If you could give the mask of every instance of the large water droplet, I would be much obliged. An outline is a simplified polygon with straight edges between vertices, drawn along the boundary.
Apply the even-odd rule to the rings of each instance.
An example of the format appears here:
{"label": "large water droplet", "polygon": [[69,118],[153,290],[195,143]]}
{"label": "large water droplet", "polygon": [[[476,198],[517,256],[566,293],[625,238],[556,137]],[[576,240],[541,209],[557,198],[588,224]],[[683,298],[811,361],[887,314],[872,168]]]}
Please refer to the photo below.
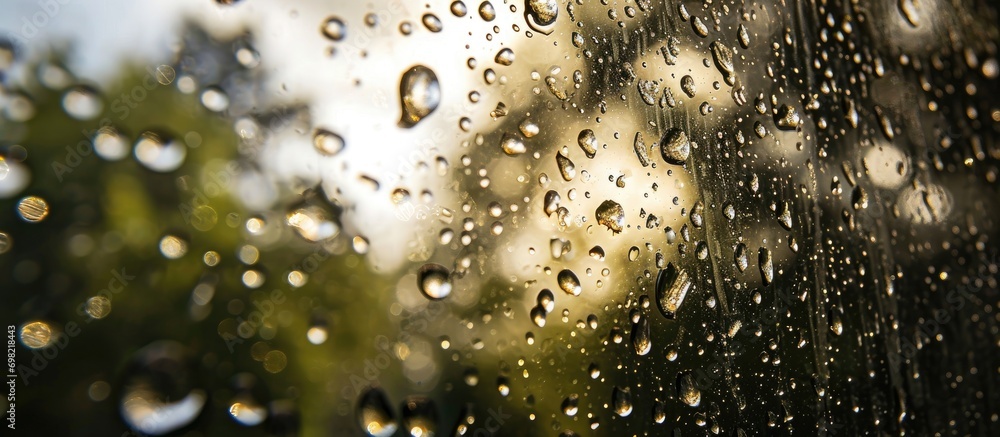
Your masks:
{"label": "large water droplet", "polygon": [[630,415],[633,409],[631,395],[629,387],[621,387],[615,386],[612,395],[612,406],[616,414],[617,414],[621,417],[626,417]]}
{"label": "large water droplet", "polygon": [[598,223],[606,227],[614,233],[616,234],[622,231],[624,226],[625,218],[624,210],[620,204],[612,200],[605,200],[596,210],[596,216]]}
{"label": "large water droplet", "polygon": [[685,373],[678,376],[677,384],[678,398],[685,404],[692,407],[696,407],[700,405],[701,397],[701,393],[697,386],[691,373]]}
{"label": "large water droplet", "polygon": [[668,263],[667,267],[661,270],[658,275],[655,285],[655,297],[659,309],[664,316],[669,319],[674,319],[686,295],[691,287],[692,282],[685,270],[677,268],[673,263]]}
{"label": "large water droplet", "polygon": [[648,154],[648,148],[643,139],[641,132],[637,132],[634,138],[633,147],[634,147],[634,151],[642,167],[648,167],[650,164],[650,160]]}
{"label": "large water droplet", "polygon": [[686,133],[678,128],[670,128],[663,136],[660,143],[661,156],[668,164],[681,165],[687,160],[690,155],[691,144]]}
{"label": "large water droplet", "polygon": [[362,429],[371,437],[389,437],[393,435],[397,428],[395,417],[387,397],[381,388],[373,387],[368,387],[360,396],[356,411],[356,418]]}
{"label": "large water droplet", "polygon": [[139,162],[151,170],[163,173],[174,171],[182,165],[186,157],[187,147],[181,142],[161,133],[147,131],[141,134],[134,147],[134,155]]}
{"label": "large water droplet", "polygon": [[128,426],[139,433],[147,435],[163,435],[180,429],[192,423],[200,414],[207,400],[207,393],[195,385],[190,356],[181,344],[171,341],[160,341],[145,347],[138,352],[126,374],[120,406],[121,415]]}
{"label": "large water droplet", "polygon": [[578,144],[588,158],[592,158],[596,155],[598,144],[595,133],[590,129],[582,129],[578,136]]}
{"label": "large water droplet", "polygon": [[399,124],[404,127],[412,127],[433,112],[440,105],[441,95],[439,82],[434,72],[430,69],[420,64],[412,67],[403,74],[400,84],[400,97],[402,109],[402,116]]}
{"label": "large water droplet", "polygon": [[576,168],[574,163],[569,158],[565,156],[561,153],[556,153],[556,159],[558,168],[563,179],[568,182],[574,179],[576,175]]}
{"label": "large water droplet", "polygon": [[401,408],[401,420],[404,431],[411,437],[434,437],[437,430],[438,416],[437,409],[433,400],[420,396],[411,396],[404,401]]}
{"label": "large water droplet", "polygon": [[773,276],[774,274],[772,258],[769,250],[765,248],[761,248],[759,251],[758,260],[762,279],[764,285],[770,284],[773,280]]}
{"label": "large water droplet", "polygon": [[418,288],[428,299],[439,300],[448,296],[452,290],[452,285],[449,272],[446,268],[438,264],[428,263],[421,267],[418,272]]}
{"label": "large water droplet", "polygon": [[559,8],[559,3],[555,0],[525,0],[525,17],[527,23],[531,29],[543,34],[548,35],[553,31],[555,22],[558,16]]}
{"label": "large water droplet", "polygon": [[652,346],[650,328],[649,322],[645,316],[640,315],[637,321],[633,325],[631,335],[631,341],[635,352],[639,355],[646,355],[650,351]]}
{"label": "large water droplet", "polygon": [[566,293],[575,296],[579,296],[582,291],[582,287],[578,278],[575,273],[565,268],[564,270],[560,271],[557,277],[557,281],[560,288]]}

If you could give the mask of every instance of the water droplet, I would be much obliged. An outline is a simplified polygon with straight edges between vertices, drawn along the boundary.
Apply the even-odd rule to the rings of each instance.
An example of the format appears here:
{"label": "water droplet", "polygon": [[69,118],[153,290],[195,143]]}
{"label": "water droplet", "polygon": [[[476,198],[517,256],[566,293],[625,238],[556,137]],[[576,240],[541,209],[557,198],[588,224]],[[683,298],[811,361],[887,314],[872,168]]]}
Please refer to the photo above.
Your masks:
{"label": "water droplet", "polygon": [[638,80],[637,86],[640,96],[646,105],[652,106],[657,103],[657,96],[660,91],[658,82],[651,80]]}
{"label": "water droplet", "polygon": [[173,235],[166,235],[159,241],[159,250],[167,259],[178,259],[184,256],[187,252],[188,248],[188,244],[185,240]]}
{"label": "water droplet", "polygon": [[605,200],[597,209],[595,214],[599,224],[604,226],[616,234],[622,231],[625,223],[625,215],[624,210],[620,204],[612,200]]}
{"label": "water droplet", "polygon": [[775,122],[777,127],[782,130],[795,130],[800,125],[801,121],[800,117],[795,108],[786,104],[780,106],[776,115],[775,116]]}
{"label": "water droplet", "polygon": [[644,142],[641,133],[637,132],[634,139],[634,151],[639,160],[640,164],[644,167],[649,167],[650,161],[648,154],[648,148]]}
{"label": "water droplet", "polygon": [[488,1],[483,1],[480,5],[478,9],[479,14],[481,18],[488,22],[494,20],[496,16],[495,10],[492,4]]}
{"label": "water droplet", "polygon": [[230,106],[230,99],[224,90],[216,86],[208,86],[201,94],[200,99],[205,108],[213,112],[223,112]]}
{"label": "water droplet", "polygon": [[313,144],[317,151],[326,156],[333,156],[341,152],[345,146],[345,141],[341,136],[333,132],[323,129],[315,129],[313,140]]}
{"label": "water droplet", "polygon": [[580,282],[575,273],[565,268],[564,270],[560,271],[557,277],[557,281],[560,288],[567,294],[575,296],[580,296],[582,289]]}
{"label": "water droplet", "polygon": [[125,158],[129,153],[129,147],[128,140],[115,128],[108,126],[104,126],[98,130],[92,141],[95,153],[100,157],[109,161],[115,161]]}
{"label": "water droplet", "polygon": [[369,387],[360,395],[358,405],[356,411],[356,418],[362,430],[372,437],[389,437],[393,435],[397,428],[395,417],[387,397],[381,388],[373,387]]}
{"label": "water droplet", "polygon": [[95,296],[88,299],[85,304],[85,310],[88,315],[94,319],[102,319],[111,313],[111,301],[107,298],[103,296]]}
{"label": "water droplet", "polygon": [[439,83],[435,73],[430,69],[420,64],[412,67],[403,74],[400,84],[400,95],[402,110],[402,117],[399,124],[403,127],[412,127],[433,112],[440,105],[441,95]]}
{"label": "water droplet", "polygon": [[630,390],[629,386],[623,388],[615,385],[612,395],[612,405],[615,412],[617,414],[621,417],[626,417],[630,415],[633,409]]}
{"label": "water droplet", "polygon": [[668,263],[667,267],[661,270],[658,275],[655,285],[655,294],[656,302],[661,313],[668,319],[674,319],[687,294],[691,287],[692,282],[685,270],[677,268],[673,263]]}
{"label": "water droplet", "polygon": [[665,421],[666,417],[665,407],[664,403],[660,401],[655,401],[653,407],[653,412],[652,414],[654,422],[658,424],[662,424]]}
{"label": "water droplet", "polygon": [[912,27],[918,27],[921,21],[919,0],[898,0],[898,7],[903,16]]}
{"label": "water droplet", "polygon": [[455,0],[457,1],[452,2],[450,8],[451,12],[457,17],[464,17],[468,11],[467,7],[463,1],[459,0]]}
{"label": "water droplet", "polygon": [[569,394],[563,401],[561,407],[562,410],[565,415],[572,417],[576,415],[578,411],[579,395],[577,394]]}
{"label": "water droplet", "polygon": [[665,133],[660,142],[660,149],[662,158],[669,164],[679,165],[683,165],[690,155],[691,144],[686,133],[678,128],[671,128]]}
{"label": "water droplet", "polygon": [[726,46],[716,41],[711,43],[710,47],[716,67],[722,73],[727,84],[731,85],[731,86],[735,84],[734,67],[732,56],[732,51]]}
{"label": "water droplet", "polygon": [[49,208],[48,204],[43,198],[35,196],[28,196],[19,200],[17,207],[17,211],[20,217],[26,222],[35,223],[39,222],[45,219],[49,213]]}
{"label": "water droplet", "polygon": [[559,3],[555,0],[526,0],[525,17],[527,23],[531,29],[542,34],[548,35],[553,31],[555,22],[558,16],[559,8]]}
{"label": "water droplet", "polygon": [[139,162],[149,169],[158,172],[164,173],[176,170],[185,162],[187,147],[182,143],[164,134],[147,131],[142,133],[134,146],[134,155]]}
{"label": "water droplet", "polygon": [[640,356],[648,354],[652,346],[650,328],[649,322],[645,316],[640,315],[638,321],[633,324],[631,335],[631,341],[636,354],[640,355]]}
{"label": "water droplet", "polygon": [[558,210],[560,205],[561,197],[557,192],[553,190],[549,190],[544,197],[544,211],[548,217],[550,216]]}
{"label": "water droplet", "polygon": [[747,249],[745,243],[738,243],[734,251],[734,260],[736,265],[740,272],[744,272],[748,268],[748,264]]}
{"label": "water droplet", "polygon": [[772,257],[770,251],[764,247],[759,250],[758,261],[762,279],[764,285],[770,284],[773,280],[773,276],[774,274]]}
{"label": "water droplet", "polygon": [[691,373],[685,373],[678,376],[677,388],[678,392],[678,398],[685,404],[692,407],[696,407],[700,405],[701,397],[701,393],[697,386]]}
{"label": "water droplet", "polygon": [[448,296],[452,290],[452,285],[449,272],[446,268],[438,264],[428,263],[421,267],[417,273],[419,290],[429,299],[434,300],[439,300]]}
{"label": "water droplet", "polygon": [[578,136],[578,144],[588,158],[594,158],[597,152],[598,142],[595,133],[590,129],[582,129]]}
{"label": "water droplet", "polygon": [[526,146],[522,140],[514,135],[508,133],[504,133],[501,139],[501,148],[507,156],[514,156],[522,154],[526,152]]}
{"label": "water droplet", "polygon": [[866,190],[862,186],[858,185],[854,189],[852,193],[852,205],[855,210],[867,209],[869,201],[869,197]]}
{"label": "water droplet", "polygon": [[103,109],[103,103],[96,89],[85,85],[79,85],[66,92],[63,98],[62,103],[63,108],[69,116],[77,120],[89,120],[98,117]]}
{"label": "water droplet", "polygon": [[680,82],[682,90],[689,98],[694,98],[696,94],[696,90],[695,83],[693,77],[689,75],[686,75],[681,78],[681,82]]}
{"label": "water droplet", "polygon": [[411,437],[434,437],[437,431],[438,415],[436,405],[432,399],[420,396],[411,396],[404,401],[401,407],[401,419],[403,430]]}
{"label": "water droplet", "polygon": [[704,224],[704,202],[700,201],[696,201],[691,210],[690,215],[690,220],[692,224],[695,228],[701,228]]}
{"label": "water droplet", "polygon": [[0,254],[3,254],[7,252],[11,249],[13,245],[13,241],[9,234],[0,231]]}
{"label": "water droplet", "polygon": [[788,202],[782,202],[777,212],[777,216],[779,224],[786,230],[791,230],[793,225],[791,211]]}
{"label": "water droplet", "polygon": [[745,49],[749,48],[750,40],[749,34],[747,29],[743,23],[738,26],[738,39],[741,46]]}
{"label": "water droplet", "polygon": [[422,22],[426,28],[430,31],[435,33],[440,32],[443,28],[442,22],[436,15],[428,13],[422,16]]}
{"label": "water droplet", "polygon": [[321,32],[324,36],[333,41],[340,41],[346,36],[346,26],[340,18],[336,17],[329,17],[323,24],[321,27]]}
{"label": "water droplet", "polygon": [[575,178],[576,174],[576,169],[574,164],[569,158],[565,156],[561,153],[556,153],[556,159],[558,168],[562,177],[566,182],[571,181]]}
{"label": "water droplet", "polygon": [[550,289],[542,289],[539,293],[536,299],[538,306],[542,308],[546,312],[550,312],[554,310],[555,304],[555,297]]}
{"label": "water droplet", "polygon": [[709,30],[707,25],[702,21],[700,17],[694,17],[692,21],[692,27],[697,35],[701,37],[707,37]]}
{"label": "water droplet", "polygon": [[125,378],[125,385],[120,404],[120,410],[122,417],[128,426],[139,433],[146,435],[164,435],[188,426],[200,415],[207,401],[207,392],[191,384],[196,378],[192,375],[194,367],[190,355],[179,342],[161,341],[149,345],[137,352]]}
{"label": "water droplet", "polygon": [[509,48],[504,48],[499,51],[495,57],[495,61],[500,65],[509,66],[514,62],[515,58],[514,52]]}

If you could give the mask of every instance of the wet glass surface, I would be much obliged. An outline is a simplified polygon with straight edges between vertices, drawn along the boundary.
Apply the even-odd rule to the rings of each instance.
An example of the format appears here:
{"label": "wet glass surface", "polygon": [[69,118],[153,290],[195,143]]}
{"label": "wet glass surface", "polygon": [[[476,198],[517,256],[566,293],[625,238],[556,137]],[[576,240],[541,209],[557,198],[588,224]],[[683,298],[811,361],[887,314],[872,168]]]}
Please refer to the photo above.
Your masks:
{"label": "wet glass surface", "polygon": [[1000,87],[998,8],[993,2],[916,0],[799,2],[602,0],[297,2],[204,0],[87,3],[7,1],[0,16],[0,318],[8,333],[7,424],[33,435],[744,435],[995,435],[1000,427],[1000,294],[998,290]]}

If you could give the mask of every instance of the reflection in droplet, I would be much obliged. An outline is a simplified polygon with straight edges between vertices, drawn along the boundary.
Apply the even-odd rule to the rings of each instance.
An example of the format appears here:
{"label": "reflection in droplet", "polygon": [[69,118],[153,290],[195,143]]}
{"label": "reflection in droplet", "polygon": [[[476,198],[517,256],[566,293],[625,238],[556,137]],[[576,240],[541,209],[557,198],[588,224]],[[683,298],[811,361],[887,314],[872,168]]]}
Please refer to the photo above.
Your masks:
{"label": "reflection in droplet", "polygon": [[11,249],[13,245],[13,241],[9,234],[4,232],[0,232],[0,254],[3,254],[7,252]]}
{"label": "reflection in droplet", "polygon": [[416,65],[407,70],[403,75],[400,82],[400,97],[402,109],[402,116],[400,122],[401,127],[412,127],[434,111],[439,105],[441,98],[440,86],[434,71],[422,65]]}

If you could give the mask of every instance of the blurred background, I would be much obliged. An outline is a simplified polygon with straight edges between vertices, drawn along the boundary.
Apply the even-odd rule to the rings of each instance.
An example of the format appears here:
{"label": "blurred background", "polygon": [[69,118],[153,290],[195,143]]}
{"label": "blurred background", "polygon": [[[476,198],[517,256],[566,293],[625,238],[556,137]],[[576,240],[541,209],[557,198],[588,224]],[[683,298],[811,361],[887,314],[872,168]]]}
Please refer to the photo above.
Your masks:
{"label": "blurred background", "polygon": [[17,432],[48,435],[352,435],[425,437],[432,435],[995,435],[1000,428],[1000,295],[998,288],[1000,89],[998,7],[990,1],[783,2],[610,0],[291,2],[260,0],[107,1],[15,0],[0,6],[0,315],[9,337],[5,421],[13,408]]}

